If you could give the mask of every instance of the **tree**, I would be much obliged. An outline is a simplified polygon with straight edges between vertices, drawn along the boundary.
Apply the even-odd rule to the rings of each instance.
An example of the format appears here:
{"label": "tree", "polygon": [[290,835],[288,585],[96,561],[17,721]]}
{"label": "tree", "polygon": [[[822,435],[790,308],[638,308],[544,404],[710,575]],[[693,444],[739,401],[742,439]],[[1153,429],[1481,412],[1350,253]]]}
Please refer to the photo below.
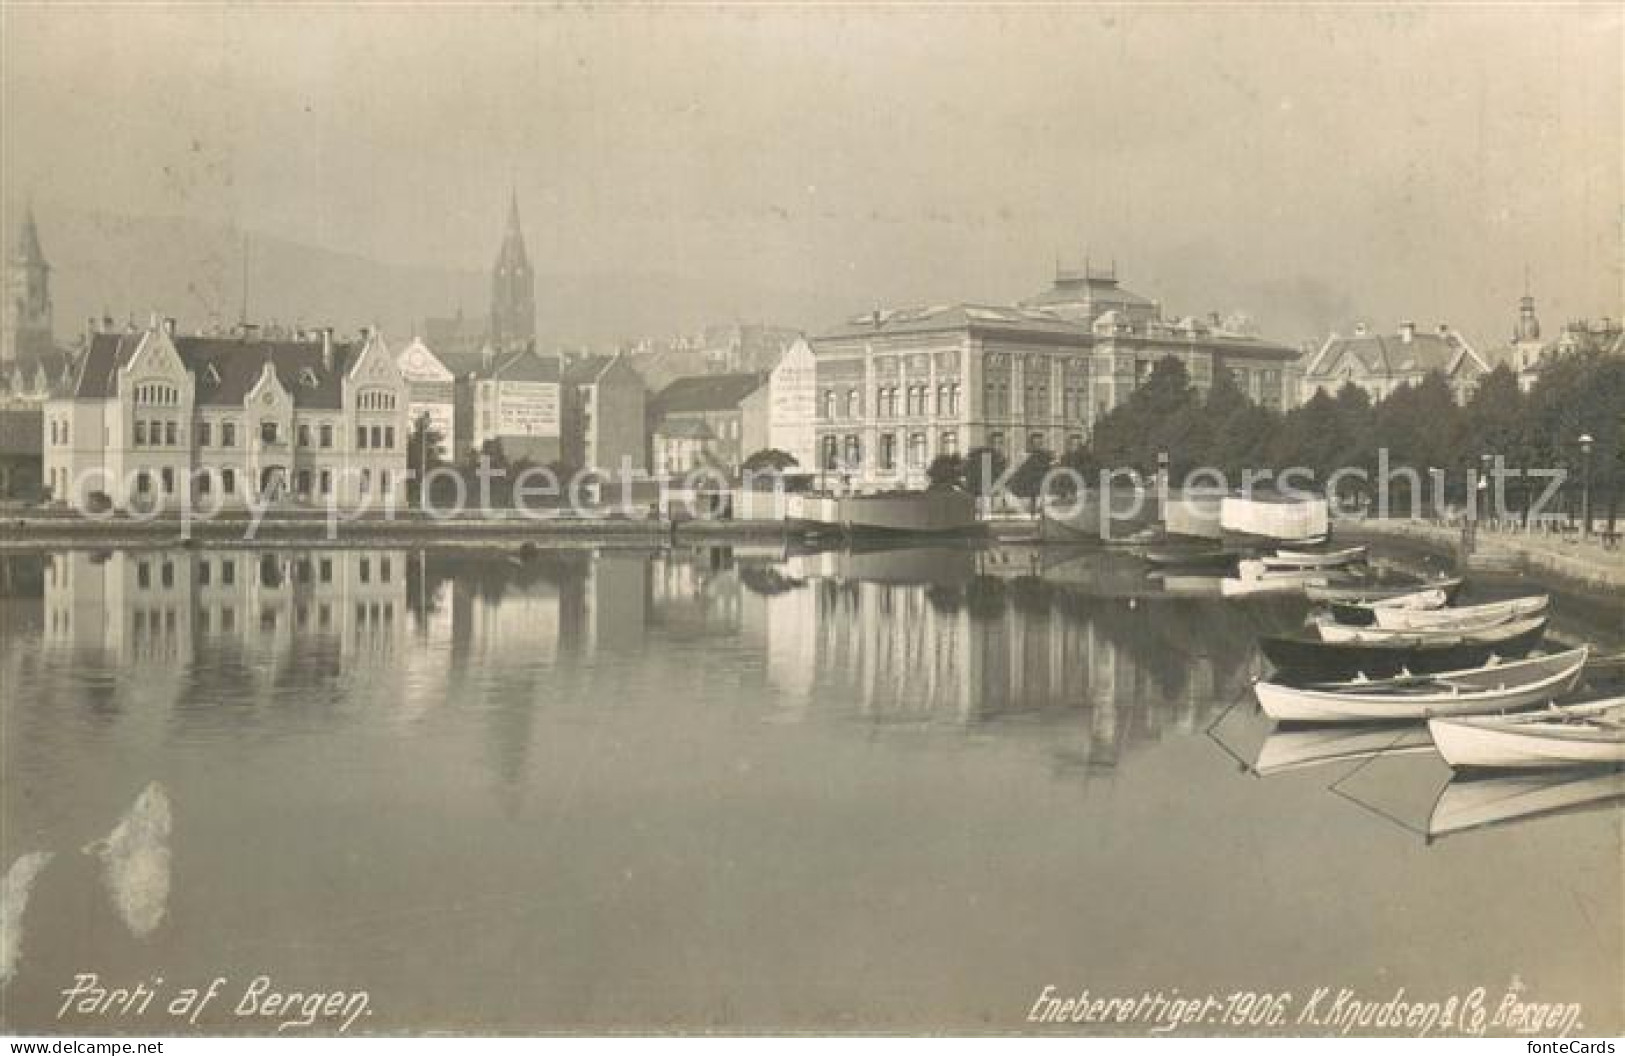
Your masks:
{"label": "tree", "polygon": [[936,456],[928,466],[926,472],[927,478],[932,486],[964,486],[966,474],[966,460],[957,453],[944,453]]}
{"label": "tree", "polygon": [[754,452],[743,461],[741,468],[744,472],[781,474],[786,470],[798,466],[798,460],[789,453],[777,448],[766,448]]}
{"label": "tree", "polygon": [[1029,450],[1023,460],[1011,474],[1007,486],[1010,492],[1028,503],[1030,507],[1041,492],[1047,477],[1054,464],[1054,459],[1049,451],[1041,449]]}
{"label": "tree", "polygon": [[965,454],[964,489],[977,497],[990,497],[995,483],[1002,477],[1007,467],[1007,461],[1001,452],[992,447],[977,447]]}
{"label": "tree", "polygon": [[410,502],[417,502],[422,489],[422,483],[432,469],[443,464],[443,460],[440,456],[440,448],[445,439],[444,434],[432,426],[428,412],[423,412],[413,422],[407,440],[407,466],[411,473],[409,491]]}

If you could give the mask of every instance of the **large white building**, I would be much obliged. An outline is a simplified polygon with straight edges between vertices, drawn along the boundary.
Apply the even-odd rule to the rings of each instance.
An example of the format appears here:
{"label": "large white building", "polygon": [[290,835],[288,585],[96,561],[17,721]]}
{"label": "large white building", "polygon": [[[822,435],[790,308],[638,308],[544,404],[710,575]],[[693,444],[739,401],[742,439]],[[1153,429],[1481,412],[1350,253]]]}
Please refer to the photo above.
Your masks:
{"label": "large white building", "polygon": [[169,508],[188,500],[196,507],[234,506],[256,501],[375,506],[404,499],[408,421],[407,386],[382,338],[373,330],[352,344],[335,342],[329,330],[298,341],[178,335],[172,319],[145,329],[93,335],[66,393],[46,402],[43,435],[45,484],[54,499],[84,506],[100,495],[120,509]]}
{"label": "large white building", "polygon": [[431,431],[439,435],[436,453],[443,461],[450,457],[454,436],[455,376],[419,336],[415,338],[396,355],[396,365],[407,385],[409,429],[416,430],[417,424],[426,417]]}

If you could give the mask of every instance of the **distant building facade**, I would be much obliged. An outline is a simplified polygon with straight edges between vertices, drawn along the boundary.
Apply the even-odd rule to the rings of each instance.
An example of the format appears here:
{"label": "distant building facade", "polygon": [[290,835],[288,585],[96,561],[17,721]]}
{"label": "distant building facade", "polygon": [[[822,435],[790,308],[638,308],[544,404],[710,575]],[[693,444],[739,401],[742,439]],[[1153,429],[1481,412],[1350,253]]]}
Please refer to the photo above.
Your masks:
{"label": "distant building facade", "polygon": [[458,460],[477,457],[488,443],[497,442],[507,460],[546,464],[559,460],[562,450],[560,374],[557,357],[541,355],[529,349],[501,352],[488,346],[479,353],[441,356],[442,361],[455,377],[454,448]]}
{"label": "distant building facade", "polygon": [[426,418],[430,430],[440,437],[434,454],[442,460],[450,459],[455,435],[455,377],[420,336],[415,338],[396,355],[396,365],[407,387],[409,429],[415,432],[419,422]]}
{"label": "distant building facade", "polygon": [[1488,358],[1495,365],[1505,365],[1517,375],[1520,386],[1526,392],[1532,389],[1546,370],[1561,357],[1577,353],[1594,352],[1625,355],[1625,327],[1619,321],[1606,317],[1596,320],[1578,319],[1567,322],[1556,339],[1544,340],[1533,297],[1526,293],[1520,300],[1518,316],[1511,339],[1506,345],[1492,351]]}
{"label": "distant building facade", "polygon": [[757,372],[680,378],[664,388],[650,402],[651,471],[658,476],[682,475],[699,468],[710,468],[729,475],[737,473],[744,458],[768,445],[768,376]]}
{"label": "distant building facade", "polygon": [[807,341],[799,336],[783,354],[769,375],[766,398],[768,402],[768,432],[767,447],[785,452],[795,458],[798,470],[811,473],[817,468],[818,360]]}
{"label": "distant building facade", "polygon": [[815,407],[816,469],[855,487],[918,486],[933,458],[988,446],[1013,459],[1034,448],[1059,453],[1085,444],[1099,418],[1126,400],[1165,356],[1183,361],[1196,388],[1206,393],[1218,371],[1227,371],[1254,400],[1279,409],[1291,405],[1297,393],[1297,350],[1191,319],[1165,321],[1155,303],[1120,286],[1113,274],[1060,271],[1052,288],[1019,306],[949,305],[876,311],[851,318],[810,341],[818,369]]}
{"label": "distant building facade", "polygon": [[1373,401],[1382,400],[1402,386],[1419,384],[1430,372],[1443,374],[1458,402],[1467,401],[1490,366],[1459,332],[1441,323],[1434,332],[1420,331],[1414,323],[1404,322],[1391,334],[1378,334],[1359,323],[1351,336],[1330,335],[1319,350],[1306,358],[1302,382],[1304,400],[1318,391],[1333,394],[1349,382],[1366,391]]}
{"label": "distant building facade", "polygon": [[618,479],[624,470],[634,476],[643,476],[648,469],[647,392],[642,376],[633,368],[626,354],[604,357],[583,356],[566,362],[561,371],[564,396],[564,460],[573,466],[595,469]]}
{"label": "distant building facade", "polygon": [[407,424],[407,389],[381,336],[372,331],[354,343],[336,343],[330,333],[295,341],[181,336],[171,320],[142,330],[92,334],[70,389],[45,402],[43,436],[45,483],[53,498],[83,506],[98,493],[119,508],[169,508],[188,500],[196,507],[244,505],[254,501],[377,506],[404,496]]}

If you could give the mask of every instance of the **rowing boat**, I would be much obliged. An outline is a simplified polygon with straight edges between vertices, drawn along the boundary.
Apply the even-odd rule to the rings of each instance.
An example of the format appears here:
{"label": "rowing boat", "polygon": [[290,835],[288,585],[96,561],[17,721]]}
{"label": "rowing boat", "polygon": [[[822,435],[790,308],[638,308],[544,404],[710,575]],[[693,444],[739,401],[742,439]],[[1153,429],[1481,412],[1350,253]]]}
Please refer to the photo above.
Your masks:
{"label": "rowing boat", "polygon": [[1426,638],[1448,635],[1459,635],[1471,638],[1512,621],[1511,616],[1499,611],[1458,617],[1450,622],[1404,629],[1386,628],[1379,624],[1357,627],[1324,620],[1313,625],[1316,632],[1323,641],[1334,642],[1381,644],[1412,637]]}
{"label": "rowing boat", "polygon": [[1367,550],[1363,545],[1340,550],[1321,553],[1281,549],[1271,556],[1265,556],[1260,559],[1266,569],[1296,569],[1301,570],[1334,568],[1354,563],[1364,558]]}
{"label": "rowing boat", "polygon": [[1304,687],[1261,680],[1254,690],[1266,715],[1280,722],[1340,722],[1413,721],[1439,716],[1486,714],[1545,703],[1573,689],[1590,650],[1583,648],[1518,662],[1481,665],[1458,671],[1446,671],[1426,679],[1408,678],[1346,683],[1333,687]]}
{"label": "rowing boat", "polygon": [[[1310,592],[1311,600],[1364,608],[1393,606],[1407,608],[1438,608],[1448,603],[1459,591],[1463,581],[1458,576],[1426,582],[1386,585],[1363,583],[1346,583],[1316,589]],[[1444,598],[1436,597],[1441,592]]]}
{"label": "rowing boat", "polygon": [[1540,643],[1547,625],[1544,617],[1513,621],[1470,634],[1403,634],[1378,642],[1330,642],[1300,634],[1263,636],[1259,646],[1276,670],[1291,675],[1305,674],[1319,678],[1353,677],[1359,673],[1374,678],[1403,672],[1426,673],[1472,668],[1485,664],[1492,657],[1521,658]]}
{"label": "rowing boat", "polygon": [[1387,630],[1422,630],[1480,625],[1486,621],[1528,618],[1545,612],[1549,604],[1549,595],[1536,595],[1476,605],[1430,610],[1415,610],[1376,608],[1372,610],[1376,627]]}
{"label": "rowing boat", "polygon": [[1524,714],[1430,721],[1429,729],[1444,761],[1457,768],[1541,769],[1572,766],[1625,764],[1625,696]]}

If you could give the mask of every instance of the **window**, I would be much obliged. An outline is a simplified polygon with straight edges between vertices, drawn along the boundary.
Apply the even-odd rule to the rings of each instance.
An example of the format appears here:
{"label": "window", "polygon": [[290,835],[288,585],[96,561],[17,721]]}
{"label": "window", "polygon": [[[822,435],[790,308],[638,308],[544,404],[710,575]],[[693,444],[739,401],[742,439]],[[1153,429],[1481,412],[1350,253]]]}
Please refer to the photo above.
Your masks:
{"label": "window", "polygon": [[178,442],[177,435],[177,426],[175,422],[169,421],[164,424],[165,444],[168,446],[177,446]]}
{"label": "window", "polygon": [[333,564],[331,558],[325,558],[320,559],[318,571],[320,582],[324,584],[330,584],[333,577]]}
{"label": "window", "polygon": [[160,568],[160,575],[161,583],[164,588],[172,588],[174,584],[174,567],[173,563],[169,561],[164,561]]}
{"label": "window", "polygon": [[212,578],[212,562],[207,559],[202,559],[197,566],[197,581],[200,586],[210,586]]}
{"label": "window", "polygon": [[134,424],[134,436],[133,440],[134,446],[144,446],[146,443],[146,423],[142,420],[137,420]]}
{"label": "window", "polygon": [[945,383],[938,385],[937,396],[937,415],[945,415],[953,413],[950,397],[950,386]]}
{"label": "window", "polygon": [[231,422],[223,422],[221,425],[221,446],[229,448],[236,446],[236,436],[235,423]]}
{"label": "window", "polygon": [[923,468],[926,463],[927,442],[925,433],[916,432],[909,435],[907,457],[909,467],[915,469]]}
{"label": "window", "polygon": [[235,494],[235,470],[229,467],[221,470],[221,477],[222,491],[226,494]]}
{"label": "window", "polygon": [[370,427],[370,446],[375,449],[383,448],[382,437],[382,428],[376,424]]}
{"label": "window", "polygon": [[320,447],[325,448],[331,448],[333,445],[333,429],[331,424],[323,423],[319,428]]}
{"label": "window", "polygon": [[859,389],[848,389],[846,401],[846,417],[855,419],[862,416],[862,398]]}
{"label": "window", "polygon": [[879,437],[879,445],[878,458],[879,468],[883,470],[891,470],[895,468],[895,435],[891,433],[882,433]]}
{"label": "window", "polygon": [[940,437],[940,446],[939,453],[946,455],[950,455],[957,454],[958,444],[957,432],[949,430],[942,433]]}
{"label": "window", "polygon": [[1000,431],[995,431],[988,434],[987,446],[993,450],[1002,454],[1004,450],[1004,434]]}
{"label": "window", "polygon": [[50,424],[50,442],[53,446],[59,444],[59,422],[55,419],[51,419]]}
{"label": "window", "polygon": [[206,447],[211,445],[212,441],[212,432],[211,423],[206,421],[200,421],[195,426],[195,435],[197,443],[200,447]]}
{"label": "window", "polygon": [[389,450],[395,449],[395,430],[393,426],[385,426],[384,431],[384,447]]}
{"label": "window", "polygon": [[370,559],[366,557],[360,557],[358,567],[358,574],[360,583],[365,584],[370,583],[370,569],[371,571]]}
{"label": "window", "polygon": [[379,484],[380,493],[387,495],[390,489],[390,472],[387,468],[380,471]]}
{"label": "window", "polygon": [[234,558],[222,559],[221,566],[221,581],[223,585],[230,586],[235,584],[235,575],[236,563]]}
{"label": "window", "polygon": [[856,469],[862,465],[862,452],[861,439],[855,435],[848,435],[845,439],[845,460],[849,468]]}
{"label": "window", "polygon": [[160,471],[163,491],[165,495],[169,495],[174,493],[174,471],[172,467],[162,467]]}
{"label": "window", "polygon": [[145,470],[140,470],[137,475],[137,490],[139,494],[146,495],[151,489],[150,474]]}
{"label": "window", "polygon": [[311,474],[309,469],[300,469],[296,475],[296,491],[302,496],[307,496],[310,494],[311,482]]}
{"label": "window", "polygon": [[1083,445],[1083,435],[1076,433],[1068,434],[1066,445],[1068,452],[1076,452],[1082,449]]}
{"label": "window", "polygon": [[356,445],[358,449],[365,449],[367,446],[368,435],[366,426],[357,426],[357,440]]}
{"label": "window", "polygon": [[836,393],[832,390],[825,390],[822,403],[823,411],[823,417],[826,419],[835,419],[837,411],[837,398]]}
{"label": "window", "polygon": [[273,420],[262,420],[260,424],[260,438],[263,443],[272,444],[278,442],[278,423]]}
{"label": "window", "polygon": [[212,478],[209,472],[205,470],[198,473],[194,478],[194,492],[199,495],[207,495],[211,493]]}
{"label": "window", "polygon": [[144,561],[140,561],[137,567],[137,582],[138,588],[143,589],[149,588],[151,583],[150,568],[149,562]]}
{"label": "window", "polygon": [[382,583],[389,583],[391,578],[391,563],[390,558],[386,557],[380,558],[379,578]]}
{"label": "window", "polygon": [[838,442],[835,436],[824,436],[822,440],[822,455],[821,464],[824,470],[831,471],[838,468]]}
{"label": "window", "polygon": [[363,495],[368,494],[370,490],[371,480],[370,470],[363,468],[360,473],[359,482],[359,493]]}
{"label": "window", "polygon": [[297,429],[297,443],[300,448],[308,448],[311,444],[311,435],[309,425],[301,423]]}
{"label": "window", "polygon": [[331,494],[331,474],[330,470],[324,469],[320,471],[319,482],[320,493],[324,496]]}
{"label": "window", "polygon": [[1029,452],[1035,452],[1042,451],[1047,449],[1047,439],[1044,433],[1040,431],[1036,431],[1029,434],[1027,448]]}

